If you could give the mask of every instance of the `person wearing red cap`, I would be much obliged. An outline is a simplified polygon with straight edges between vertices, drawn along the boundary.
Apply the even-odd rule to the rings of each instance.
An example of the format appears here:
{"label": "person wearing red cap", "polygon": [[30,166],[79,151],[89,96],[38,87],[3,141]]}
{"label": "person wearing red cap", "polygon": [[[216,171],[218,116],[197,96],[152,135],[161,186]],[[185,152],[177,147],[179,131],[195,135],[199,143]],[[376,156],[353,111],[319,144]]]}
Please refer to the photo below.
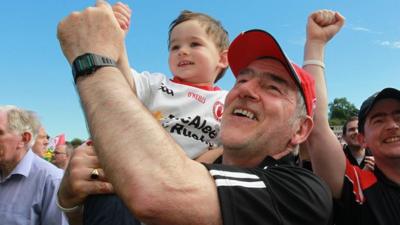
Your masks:
{"label": "person wearing red cap", "polygon": [[[380,225],[399,225],[400,217],[400,107],[400,90],[393,88],[386,88],[371,96],[362,103],[358,116],[358,139],[361,145],[370,148],[375,158],[375,166],[374,171],[363,170],[357,166],[350,163],[346,158],[341,145],[329,126],[327,116],[327,92],[322,63],[305,65],[305,68],[313,74],[316,81],[318,103],[314,119],[315,126],[306,144],[310,154],[314,171],[326,181],[331,188],[335,202],[335,223],[339,225],[345,224]],[[308,20],[307,31],[307,44],[305,55],[306,61],[323,62],[324,46],[340,29],[344,23],[344,18],[338,12],[328,11],[320,11],[311,15]]]}
{"label": "person wearing red cap", "polygon": [[[130,90],[122,73],[116,67],[101,67],[87,76],[82,76],[76,83],[95,146],[84,145],[76,149],[62,182],[58,195],[59,204],[69,216],[72,222],[79,222],[80,212],[76,206],[82,203],[88,193],[107,193],[113,188],[138,220],[151,224],[329,224],[332,211],[331,193],[325,183],[312,173],[301,168],[282,164],[277,160],[291,153],[296,146],[306,140],[313,126],[312,118],[315,101],[314,81],[309,74],[289,61],[271,34],[261,30],[250,30],[239,35],[229,47],[228,60],[237,81],[227,96],[221,126],[221,139],[225,150],[220,163],[202,164],[187,157],[185,153],[161,127]],[[58,31],[59,40],[65,55],[70,62],[86,52],[97,52],[117,62],[124,51],[123,33],[116,29],[117,24],[112,19],[112,10],[106,2],[98,1],[96,7],[70,15],[59,24]],[[90,180],[90,171],[104,165],[97,180]],[[244,48],[250,43],[255,47]],[[110,183],[105,182],[105,173]],[[108,112],[111,104],[113,113]],[[98,161],[95,156],[94,148],[98,156]],[[262,47],[263,51],[258,51],[258,47]]]}

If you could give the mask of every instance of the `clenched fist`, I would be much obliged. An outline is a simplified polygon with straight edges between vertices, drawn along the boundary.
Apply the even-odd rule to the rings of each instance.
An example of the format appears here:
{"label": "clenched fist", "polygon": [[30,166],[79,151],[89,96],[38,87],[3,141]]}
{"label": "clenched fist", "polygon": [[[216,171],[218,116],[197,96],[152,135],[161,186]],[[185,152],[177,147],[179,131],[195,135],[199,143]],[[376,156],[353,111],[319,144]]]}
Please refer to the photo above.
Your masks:
{"label": "clenched fist", "polygon": [[340,13],[330,10],[318,10],[310,15],[308,18],[307,29],[307,40],[312,41],[319,41],[323,43],[327,43],[341,28],[344,25],[345,19]]}
{"label": "clenched fist", "polygon": [[76,57],[85,53],[93,53],[105,56],[118,61],[123,54],[125,49],[124,40],[124,30],[122,29],[114,15],[112,8],[108,3],[102,0],[97,0],[95,7],[89,7],[81,12],[74,12],[59,23],[57,35],[63,52],[69,63],[71,64]]}

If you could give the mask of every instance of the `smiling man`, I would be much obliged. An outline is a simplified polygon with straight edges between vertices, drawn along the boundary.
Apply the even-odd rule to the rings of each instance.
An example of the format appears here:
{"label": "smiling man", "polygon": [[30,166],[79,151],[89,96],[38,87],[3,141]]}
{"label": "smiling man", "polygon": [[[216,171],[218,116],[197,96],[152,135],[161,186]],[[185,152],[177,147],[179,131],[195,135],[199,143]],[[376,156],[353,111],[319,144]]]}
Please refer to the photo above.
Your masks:
{"label": "smiling man", "polygon": [[343,138],[347,143],[343,146],[343,150],[347,158],[351,164],[360,167],[361,169],[372,170],[374,169],[374,159],[371,152],[368,148],[363,147],[358,140],[359,135],[358,134],[358,121],[359,123],[358,117],[354,116],[347,120],[343,126]]}
{"label": "smiling man", "polygon": [[[375,166],[373,171],[363,170],[346,159],[340,143],[330,128],[328,121],[328,102],[323,63],[325,44],[340,30],[344,23],[344,17],[337,12],[326,10],[309,15],[307,30],[307,38],[305,56],[305,60],[322,63],[307,64],[304,68],[313,74],[316,82],[318,102],[314,118],[315,126],[306,143],[310,154],[314,172],[323,178],[331,188],[335,203],[335,224],[340,225],[345,224],[374,225],[398,225],[400,220],[400,106],[400,90],[393,88],[386,88],[372,95],[362,103],[358,116],[358,124],[354,123],[353,127],[358,127],[358,141],[360,145],[370,149],[375,159]],[[324,26],[317,26],[318,21]]]}
{"label": "smiling man", "polygon": [[[73,220],[80,212],[75,206],[82,203],[88,193],[102,193],[110,191],[110,187],[104,181],[104,172],[99,169],[99,179],[90,181],[90,171],[102,164],[108,179],[135,217],[147,224],[329,224],[332,208],[331,195],[325,184],[313,174],[303,169],[280,163],[278,159],[290,154],[293,149],[307,138],[313,126],[312,116],[315,99],[314,81],[305,71],[290,63],[276,41],[269,33],[259,30],[251,30],[240,34],[229,47],[229,64],[238,81],[227,96],[222,122],[221,135],[224,151],[221,163],[202,164],[188,158],[181,149],[159,125],[131,91],[122,73],[116,67],[99,67],[88,76],[81,77],[76,84],[88,122],[100,163],[93,159],[92,147],[83,146],[76,150],[59,192],[59,203]],[[79,13],[74,13],[59,24],[58,34],[63,51],[69,62],[88,52],[95,52],[118,62],[124,50],[123,33],[118,26],[107,3],[98,0],[97,6]],[[81,160],[86,153],[92,160]]]}

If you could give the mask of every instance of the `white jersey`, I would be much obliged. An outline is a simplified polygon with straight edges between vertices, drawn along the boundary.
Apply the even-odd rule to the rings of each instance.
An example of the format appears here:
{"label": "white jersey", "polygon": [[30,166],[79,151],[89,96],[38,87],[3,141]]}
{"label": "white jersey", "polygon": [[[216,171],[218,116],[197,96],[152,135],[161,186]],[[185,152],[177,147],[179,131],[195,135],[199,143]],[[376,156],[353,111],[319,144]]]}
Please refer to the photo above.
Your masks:
{"label": "white jersey", "polygon": [[228,91],[221,90],[207,90],[173,81],[167,78],[164,74],[144,72],[139,73],[132,69],[132,74],[135,84],[138,97],[164,128],[176,141],[183,149],[189,157],[193,159],[197,157],[207,150],[220,146],[219,136],[220,124],[223,111],[223,104]]}

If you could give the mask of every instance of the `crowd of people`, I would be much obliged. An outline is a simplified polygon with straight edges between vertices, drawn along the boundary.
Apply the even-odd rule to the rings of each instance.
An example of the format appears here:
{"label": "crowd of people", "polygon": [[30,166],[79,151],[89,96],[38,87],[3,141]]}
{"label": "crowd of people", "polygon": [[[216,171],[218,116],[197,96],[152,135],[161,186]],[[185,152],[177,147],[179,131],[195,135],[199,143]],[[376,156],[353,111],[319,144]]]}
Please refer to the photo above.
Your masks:
{"label": "crowd of people", "polygon": [[[81,12],[74,12],[59,23],[57,35],[64,55],[73,68],[73,75],[92,138],[76,148],[67,143],[55,147],[52,163],[42,159],[48,143],[48,135],[35,113],[13,106],[0,106],[0,216],[5,224],[251,224],[365,224],[392,225],[400,223],[400,90],[388,87],[371,95],[362,104],[358,114],[348,119],[343,126],[342,136],[346,143],[342,145],[330,128],[327,116],[328,104],[324,61],[326,44],[343,28],[345,18],[337,11],[319,10],[310,14],[307,22],[303,64],[300,66],[289,60],[276,39],[267,31],[255,29],[240,33],[230,44],[227,32],[219,21],[205,14],[185,10],[171,23],[168,35],[169,63],[172,79],[163,74],[137,71],[130,66],[124,40],[130,25],[131,9],[121,2],[111,6],[103,1],[97,1],[96,5]],[[223,91],[215,85],[229,66],[236,80],[232,90]]]}

